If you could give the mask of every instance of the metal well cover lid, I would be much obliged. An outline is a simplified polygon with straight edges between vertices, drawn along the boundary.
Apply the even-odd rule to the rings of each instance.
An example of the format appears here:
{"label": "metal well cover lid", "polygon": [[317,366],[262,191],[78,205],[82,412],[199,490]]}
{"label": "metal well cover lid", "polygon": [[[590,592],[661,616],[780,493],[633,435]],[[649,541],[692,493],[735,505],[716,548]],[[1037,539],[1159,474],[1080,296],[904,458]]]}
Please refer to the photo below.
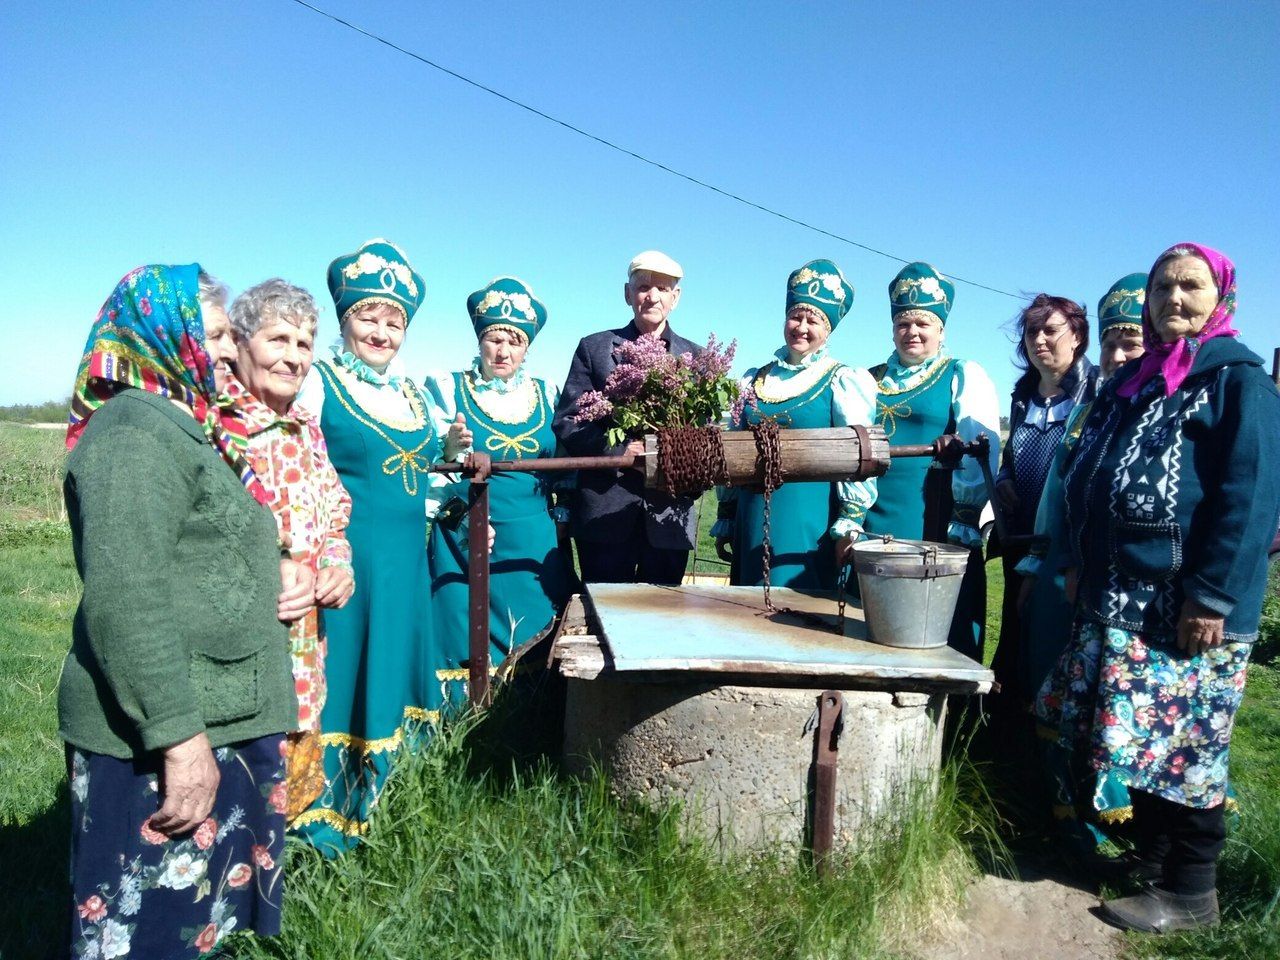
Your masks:
{"label": "metal well cover lid", "polygon": [[[838,636],[833,629],[786,613],[763,615],[763,596],[759,587],[592,584],[587,588],[602,643],[609,649],[612,671],[686,671],[716,674],[771,674],[781,678],[858,677],[885,682],[884,689],[910,690],[918,680],[934,688],[952,681],[959,688],[975,682],[985,687],[993,680],[989,670],[950,647],[915,649],[888,647],[868,641],[861,609],[849,603],[844,636]],[[774,588],[772,594],[776,606],[816,614],[834,627],[836,620],[836,598],[833,593]]]}

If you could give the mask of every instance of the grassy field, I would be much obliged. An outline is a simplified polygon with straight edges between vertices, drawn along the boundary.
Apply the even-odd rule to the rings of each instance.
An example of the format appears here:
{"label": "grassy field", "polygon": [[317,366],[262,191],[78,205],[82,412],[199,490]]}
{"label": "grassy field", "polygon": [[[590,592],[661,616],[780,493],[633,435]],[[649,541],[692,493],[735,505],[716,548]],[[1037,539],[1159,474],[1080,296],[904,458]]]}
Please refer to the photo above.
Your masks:
{"label": "grassy field", "polygon": [[[284,937],[271,941],[239,940],[231,952],[242,957],[416,957],[438,952],[454,957],[633,957],[637,958],[892,957],[956,909],[965,883],[983,866],[1006,864],[1001,842],[1024,843],[1026,833],[986,799],[1002,785],[958,756],[948,763],[936,802],[912,802],[900,831],[849,856],[837,878],[821,882],[793,858],[724,859],[702,844],[679,838],[676,810],[650,810],[612,798],[600,779],[568,780],[544,760],[508,752],[506,731],[520,719],[497,707],[485,720],[458,725],[399,768],[366,847],[334,864],[292,845]],[[54,690],[79,590],[56,491],[61,435],[0,424],[0,866],[0,958],[55,957],[65,931],[67,802]],[[1130,938],[1126,948],[1135,957],[1275,958],[1280,955],[1280,770],[1274,759],[1280,752],[1280,611],[1274,598],[1268,604],[1268,639],[1257,651],[1233,746],[1232,768],[1243,811],[1225,853],[1221,886],[1227,921],[1214,933],[1176,939]],[[1000,577],[993,562],[989,626],[998,629]]]}

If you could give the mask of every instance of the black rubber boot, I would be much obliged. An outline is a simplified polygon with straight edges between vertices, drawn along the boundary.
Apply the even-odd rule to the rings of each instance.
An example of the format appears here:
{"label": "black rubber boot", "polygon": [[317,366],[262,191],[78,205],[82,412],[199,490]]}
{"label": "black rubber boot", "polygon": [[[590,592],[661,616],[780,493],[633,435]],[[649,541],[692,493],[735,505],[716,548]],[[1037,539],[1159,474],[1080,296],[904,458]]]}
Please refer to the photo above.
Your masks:
{"label": "black rubber boot", "polygon": [[1122,929],[1150,933],[1165,933],[1216,925],[1220,919],[1216,890],[1198,894],[1182,895],[1171,893],[1155,885],[1146,888],[1136,895],[1103,902],[1100,913],[1104,920]]}
{"label": "black rubber boot", "polygon": [[[1134,813],[1134,833],[1135,849],[1125,858],[1125,880],[1144,886],[1160,883],[1164,876],[1165,864],[1169,857],[1172,844],[1169,832],[1169,801],[1138,790],[1133,790],[1130,795]],[[1208,886],[1197,891],[1187,891],[1168,887],[1176,892],[1201,892],[1214,886],[1211,881]]]}
{"label": "black rubber boot", "polygon": [[1131,885],[1136,888],[1159,884],[1163,877],[1164,869],[1163,855],[1135,850],[1114,858],[1096,858],[1093,867],[1093,876],[1098,882],[1113,885]]}

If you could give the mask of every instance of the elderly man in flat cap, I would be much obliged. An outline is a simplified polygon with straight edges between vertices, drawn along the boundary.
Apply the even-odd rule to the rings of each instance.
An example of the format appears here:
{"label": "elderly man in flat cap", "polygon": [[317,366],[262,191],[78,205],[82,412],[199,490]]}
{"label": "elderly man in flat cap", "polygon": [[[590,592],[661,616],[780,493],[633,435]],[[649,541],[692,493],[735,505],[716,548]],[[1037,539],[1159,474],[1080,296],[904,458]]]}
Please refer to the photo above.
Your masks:
{"label": "elderly man in flat cap", "polygon": [[[618,471],[585,471],[580,474],[577,502],[571,512],[571,529],[576,543],[580,569],[584,582],[636,582],[680,584],[696,534],[692,498],[674,498],[655,490],[645,490],[642,471],[631,469]],[[659,335],[671,354],[698,353],[701,348],[673,332],[667,319],[680,300],[682,269],[672,258],[658,251],[644,251],[631,260],[623,295],[633,314],[627,326],[590,335],[579,341],[552,426],[564,449],[573,456],[597,456],[644,452],[641,440],[613,447],[606,444],[605,426],[597,422],[578,423],[574,418],[578,399],[585,391],[602,389],[616,362],[616,347],[650,332]]]}

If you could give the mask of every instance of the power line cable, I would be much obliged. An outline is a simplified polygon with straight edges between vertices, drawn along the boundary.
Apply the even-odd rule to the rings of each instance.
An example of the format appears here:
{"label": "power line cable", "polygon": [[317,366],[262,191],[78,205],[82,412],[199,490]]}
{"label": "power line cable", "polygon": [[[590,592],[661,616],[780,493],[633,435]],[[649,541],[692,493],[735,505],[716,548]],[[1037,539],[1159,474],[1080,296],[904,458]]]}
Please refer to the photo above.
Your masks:
{"label": "power line cable", "polygon": [[[913,262],[896,255],[833,232],[746,198],[650,158],[547,113],[447,67],[338,16],[315,6],[305,0],[292,0],[298,5],[436,70],[594,142],[724,197],[789,223],[880,256],[905,264]],[[1027,297],[948,273],[948,279],[1018,300],[1027,300]]]}

